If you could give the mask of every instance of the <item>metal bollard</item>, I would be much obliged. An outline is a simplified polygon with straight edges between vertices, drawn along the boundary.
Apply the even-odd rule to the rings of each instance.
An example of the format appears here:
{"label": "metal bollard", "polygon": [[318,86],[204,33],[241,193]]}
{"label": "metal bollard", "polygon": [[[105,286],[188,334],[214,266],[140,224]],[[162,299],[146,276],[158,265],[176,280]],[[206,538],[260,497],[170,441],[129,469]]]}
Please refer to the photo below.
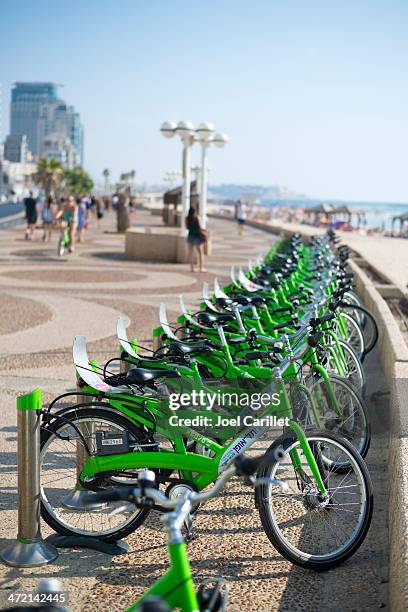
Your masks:
{"label": "metal bollard", "polygon": [[41,534],[40,525],[40,417],[36,411],[42,407],[41,389],[37,389],[28,394],[17,398],[18,456],[18,491],[19,495],[18,508],[18,529],[17,540],[5,548],[0,554],[0,558],[9,566],[22,567],[33,567],[43,565],[53,561],[59,556],[56,548],[43,540]]}

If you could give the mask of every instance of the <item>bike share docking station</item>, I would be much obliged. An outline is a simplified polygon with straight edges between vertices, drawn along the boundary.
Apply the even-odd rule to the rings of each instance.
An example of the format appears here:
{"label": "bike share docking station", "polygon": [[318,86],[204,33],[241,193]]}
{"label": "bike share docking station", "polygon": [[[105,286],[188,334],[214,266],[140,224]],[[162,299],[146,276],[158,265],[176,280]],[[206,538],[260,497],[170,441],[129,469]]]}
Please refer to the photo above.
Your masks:
{"label": "bike share docking station", "polygon": [[[17,398],[17,417],[18,439],[17,459],[18,467],[18,530],[16,540],[5,547],[0,553],[0,559],[8,566],[26,568],[40,566],[51,563],[58,558],[57,548],[88,548],[114,556],[126,553],[129,548],[125,542],[108,543],[93,537],[69,536],[54,534],[44,540],[41,533],[40,518],[41,496],[40,473],[40,439],[42,400],[41,390],[37,389]],[[92,511],[92,504],[84,504],[84,490],[76,489],[64,501],[64,506],[75,510]],[[81,472],[85,459],[83,445],[77,443],[77,473]],[[95,506],[100,507],[99,503]]]}

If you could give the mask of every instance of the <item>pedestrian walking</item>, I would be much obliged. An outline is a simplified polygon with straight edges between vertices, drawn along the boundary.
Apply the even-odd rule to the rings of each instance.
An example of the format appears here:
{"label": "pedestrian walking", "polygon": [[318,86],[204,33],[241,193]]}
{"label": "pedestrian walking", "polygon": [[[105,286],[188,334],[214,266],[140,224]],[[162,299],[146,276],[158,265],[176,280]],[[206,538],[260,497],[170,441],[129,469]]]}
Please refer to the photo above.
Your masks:
{"label": "pedestrian walking", "polygon": [[38,215],[38,209],[37,200],[33,196],[33,192],[29,190],[29,197],[24,198],[23,202],[25,209],[25,213],[27,224],[27,228],[25,234],[25,240],[33,240],[34,235],[34,231],[36,226]]}
{"label": "pedestrian walking", "polygon": [[206,272],[204,265],[204,245],[207,240],[207,235],[205,230],[201,227],[197,212],[193,207],[190,207],[186,221],[186,226],[188,230],[187,242],[188,248],[188,259],[191,271],[194,272],[194,249],[197,253],[199,262],[199,272]]}
{"label": "pedestrian walking", "polygon": [[42,208],[41,213],[41,217],[43,225],[43,241],[51,241],[52,227],[55,216],[55,204],[54,199],[49,195]]}
{"label": "pedestrian walking", "polygon": [[236,219],[238,226],[238,233],[241,237],[243,234],[244,226],[246,221],[247,215],[246,207],[245,203],[244,203],[239,200],[237,201],[236,212]]}
{"label": "pedestrian walking", "polygon": [[80,243],[84,242],[85,234],[86,229],[88,224],[88,219],[89,213],[87,205],[87,200],[84,198],[78,198],[77,203],[78,216],[77,219],[78,219],[77,223],[78,239]]}
{"label": "pedestrian walking", "polygon": [[99,230],[101,226],[101,222],[104,216],[104,202],[102,197],[98,197],[96,201],[96,210],[97,224]]}

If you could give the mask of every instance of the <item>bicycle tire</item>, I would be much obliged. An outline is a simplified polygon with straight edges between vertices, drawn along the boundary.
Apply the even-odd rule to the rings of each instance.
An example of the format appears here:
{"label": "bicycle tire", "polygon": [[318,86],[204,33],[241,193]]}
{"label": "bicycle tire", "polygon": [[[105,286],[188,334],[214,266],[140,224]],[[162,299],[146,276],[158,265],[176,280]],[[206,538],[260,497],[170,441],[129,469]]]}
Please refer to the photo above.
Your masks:
{"label": "bicycle tire", "polygon": [[[371,312],[363,306],[359,305],[351,305],[342,307],[342,311],[346,311],[351,316],[353,316],[352,311],[354,310],[362,314],[363,323],[359,324],[364,340],[364,353],[362,359],[363,360],[367,354],[373,350],[377,343],[379,334],[377,322]],[[367,321],[370,321],[369,325],[371,326],[371,334],[367,330]],[[347,311],[350,310],[351,312]],[[352,318],[356,319],[355,317]]]}
{"label": "bicycle tire", "polygon": [[[358,448],[349,440],[347,440],[363,458],[367,455],[371,441],[371,427],[368,409],[363,399],[348,379],[333,374],[329,374],[329,379],[335,391],[336,385],[345,391],[353,398],[353,402],[358,406],[358,410],[361,416],[361,419],[364,424],[364,436]],[[319,376],[313,378],[312,387],[311,389],[312,393],[318,384],[324,384],[324,379]],[[341,431],[335,433],[343,438],[347,436],[344,426]],[[336,466],[338,470],[343,469],[339,466]]]}
{"label": "bicycle tire", "polygon": [[360,327],[356,320],[349,314],[342,311],[340,315],[347,326],[349,333],[351,327],[351,334],[346,339],[340,336],[338,337],[348,342],[352,346],[360,360],[362,359],[365,349],[364,342],[364,338]]}
{"label": "bicycle tire", "polygon": [[[51,437],[57,434],[59,430],[67,425],[66,421],[72,422],[74,416],[79,417],[89,422],[96,418],[110,422],[117,427],[120,427],[129,431],[136,441],[141,443],[146,439],[140,429],[120,414],[103,408],[99,405],[93,405],[93,407],[73,407],[65,411],[61,411],[64,421],[57,419],[46,429],[42,429],[41,434],[41,466],[43,460],[44,450]],[[79,535],[82,537],[95,537],[95,535],[87,535],[82,532],[84,530],[75,530],[57,519],[55,515],[47,507],[51,505],[45,502],[45,495],[43,486],[41,486],[41,516],[54,531],[63,535]],[[146,519],[149,513],[149,509],[137,509],[135,517],[124,525],[123,527],[109,533],[97,535],[98,539],[108,542],[115,542],[125,537],[137,529]],[[110,486],[114,486],[114,482],[110,482]]]}
{"label": "bicycle tire", "polygon": [[[337,566],[344,562],[355,553],[364,541],[371,523],[373,508],[373,492],[370,477],[366,466],[363,460],[356,450],[345,440],[330,433],[322,432],[306,433],[310,444],[325,444],[330,443],[345,451],[359,478],[359,486],[362,492],[362,506],[359,518],[359,522],[351,534],[349,542],[345,542],[330,554],[320,555],[301,550],[292,545],[284,535],[287,528],[293,538],[293,526],[289,514],[290,508],[288,503],[283,505],[283,527],[281,532],[277,520],[273,515],[271,509],[272,499],[284,497],[284,493],[275,495],[270,495],[271,484],[263,484],[256,490],[255,499],[263,528],[269,540],[276,550],[292,563],[301,567],[318,571],[324,571]],[[278,467],[290,450],[300,446],[295,435],[285,434],[273,442],[268,451],[271,460],[258,471],[258,478],[280,478]],[[318,516],[325,518],[338,511],[337,504],[328,502],[324,510],[313,510],[314,514],[310,513],[309,520],[312,515],[316,521]],[[327,469],[322,467],[322,463],[318,462],[320,472],[326,472],[321,476],[327,479]],[[308,493],[298,488],[298,496],[305,500]],[[302,543],[306,549],[307,536],[302,529]],[[340,487],[331,492],[333,496]],[[277,500],[276,507],[283,503]],[[298,486],[295,479],[293,487]],[[322,541],[318,540],[320,546]],[[342,530],[344,525],[342,521]]]}
{"label": "bicycle tire", "polygon": [[[338,341],[345,355],[347,364],[350,365],[350,362],[355,368],[355,374],[353,377],[350,372],[346,372],[346,377],[356,390],[363,395],[365,390],[366,380],[364,369],[360,360],[354,348],[344,340],[338,339]],[[341,376],[337,369],[330,355],[328,355],[328,359],[332,364],[333,373]]]}
{"label": "bicycle tire", "polygon": [[65,251],[65,246],[64,241],[62,237],[61,236],[58,243],[57,252],[58,256],[61,257],[64,255]]}

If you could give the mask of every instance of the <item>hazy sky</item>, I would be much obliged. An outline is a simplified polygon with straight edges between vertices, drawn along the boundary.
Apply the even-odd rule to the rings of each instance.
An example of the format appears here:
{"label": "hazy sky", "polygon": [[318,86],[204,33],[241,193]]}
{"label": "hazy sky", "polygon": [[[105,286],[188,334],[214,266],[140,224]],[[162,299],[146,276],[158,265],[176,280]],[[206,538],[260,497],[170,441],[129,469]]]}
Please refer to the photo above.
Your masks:
{"label": "hazy sky", "polygon": [[[85,129],[85,166],[98,181],[104,166],[110,168],[114,177],[134,167],[142,181],[161,181],[165,171],[180,169],[181,147],[179,140],[164,140],[158,129],[164,119],[210,121],[229,135],[230,143],[224,150],[210,149],[210,181],[288,185],[292,189],[316,197],[387,201],[408,201],[408,2],[365,0],[319,1],[263,0],[68,0],[0,0],[0,76],[3,94],[3,139],[9,123],[9,91],[13,80],[49,80],[64,84],[60,95],[79,109]],[[199,149],[195,147],[192,155],[198,157]]]}

